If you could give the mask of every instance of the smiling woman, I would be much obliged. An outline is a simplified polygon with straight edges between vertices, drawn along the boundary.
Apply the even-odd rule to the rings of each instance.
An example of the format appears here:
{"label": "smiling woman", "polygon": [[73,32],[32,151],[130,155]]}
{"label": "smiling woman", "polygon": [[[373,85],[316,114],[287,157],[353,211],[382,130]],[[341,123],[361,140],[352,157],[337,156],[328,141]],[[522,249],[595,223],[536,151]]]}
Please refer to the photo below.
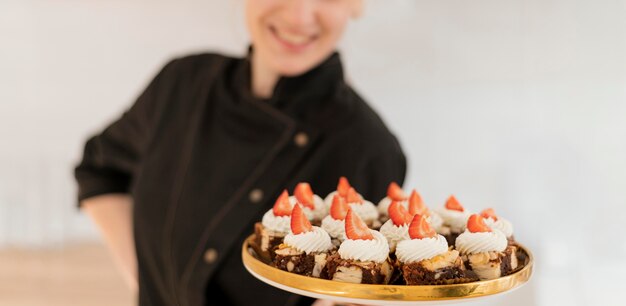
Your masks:
{"label": "smiling woman", "polygon": [[350,19],[360,17],[363,7],[363,0],[344,0],[320,1],[298,0],[289,1],[281,0],[247,0],[246,21],[255,50],[252,60],[253,84],[255,93],[262,97],[269,97],[274,84],[279,75],[290,76],[300,75],[317,65],[335,51],[337,44],[345,30]]}
{"label": "smiling woman", "polygon": [[360,16],[363,4],[361,0],[248,0],[246,4],[246,19],[251,38],[251,48],[246,59],[214,54],[198,54],[173,60],[163,68],[129,110],[119,119],[86,143],[82,161],[75,170],[81,206],[97,224],[133,287],[139,286],[139,305],[308,305],[311,301],[261,284],[245,271],[239,255],[238,248],[261,215],[271,207],[283,188],[291,190],[301,181],[309,182],[318,194],[327,194],[333,190],[339,177],[346,176],[364,197],[378,200],[383,197],[389,181],[404,182],[406,162],[400,145],[381,120],[344,80],[337,45],[350,19]]}

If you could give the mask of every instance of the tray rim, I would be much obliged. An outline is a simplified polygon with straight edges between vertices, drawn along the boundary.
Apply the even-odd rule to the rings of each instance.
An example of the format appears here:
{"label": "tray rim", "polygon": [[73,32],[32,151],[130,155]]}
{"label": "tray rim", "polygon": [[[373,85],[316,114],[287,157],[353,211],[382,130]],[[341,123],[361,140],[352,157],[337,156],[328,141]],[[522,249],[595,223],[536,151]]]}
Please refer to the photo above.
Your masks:
{"label": "tray rim", "polygon": [[512,291],[528,282],[532,275],[534,260],[532,252],[522,244],[517,245],[528,255],[528,263],[518,271],[510,275],[491,280],[479,281],[461,284],[443,285],[421,285],[417,286],[401,285],[380,285],[347,283],[310,277],[284,271],[269,265],[260,260],[250,253],[250,242],[256,234],[250,234],[242,245],[242,260],[246,269],[254,276],[274,287],[278,284],[293,289],[298,293],[316,297],[333,297],[343,299],[353,299],[383,301],[402,301],[406,302],[468,300]]}

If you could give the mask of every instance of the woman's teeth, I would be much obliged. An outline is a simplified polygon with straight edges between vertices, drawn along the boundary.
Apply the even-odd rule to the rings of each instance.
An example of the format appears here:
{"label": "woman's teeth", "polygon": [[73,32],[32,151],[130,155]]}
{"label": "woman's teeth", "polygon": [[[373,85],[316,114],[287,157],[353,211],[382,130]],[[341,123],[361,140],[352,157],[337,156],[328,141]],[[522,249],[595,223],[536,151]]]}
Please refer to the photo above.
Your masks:
{"label": "woman's teeth", "polygon": [[294,34],[289,33],[285,33],[278,31],[276,31],[279,38],[291,44],[297,45],[302,44],[304,44],[311,40],[311,36]]}

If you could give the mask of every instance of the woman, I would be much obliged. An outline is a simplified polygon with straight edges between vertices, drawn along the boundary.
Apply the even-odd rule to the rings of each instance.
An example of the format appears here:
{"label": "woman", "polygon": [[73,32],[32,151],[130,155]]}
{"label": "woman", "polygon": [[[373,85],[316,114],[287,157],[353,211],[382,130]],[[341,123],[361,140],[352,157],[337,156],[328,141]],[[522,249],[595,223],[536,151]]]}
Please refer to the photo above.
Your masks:
{"label": "woman", "polygon": [[398,143],[379,118],[344,81],[339,55],[334,50],[349,20],[361,15],[362,0],[249,0],[246,4],[246,19],[252,42],[248,57],[241,59],[212,54],[200,54],[177,59],[167,64],[127,112],[118,120],[86,143],[83,160],[75,170],[81,207],[96,223],[132,284],[139,284],[139,305],[304,305],[312,301],[267,286],[256,280],[243,269],[239,253],[242,241],[284,188],[292,190],[297,182],[308,180],[318,194],[325,195],[335,188],[338,178],[343,175],[367,198],[378,200],[384,196],[386,185],[392,180],[402,182],[405,174],[405,158]]}

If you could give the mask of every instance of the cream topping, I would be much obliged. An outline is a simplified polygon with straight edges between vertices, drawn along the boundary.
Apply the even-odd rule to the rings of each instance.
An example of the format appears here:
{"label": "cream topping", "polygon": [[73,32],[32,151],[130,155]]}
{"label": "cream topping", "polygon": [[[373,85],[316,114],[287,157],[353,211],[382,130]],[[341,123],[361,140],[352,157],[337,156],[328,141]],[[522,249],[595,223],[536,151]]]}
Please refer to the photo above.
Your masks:
{"label": "cream topping", "polygon": [[362,219],[366,222],[376,220],[378,219],[378,211],[375,205],[369,201],[363,200],[362,204],[356,203],[348,203],[351,209]]}
{"label": "cream topping", "polygon": [[439,233],[443,224],[443,220],[439,214],[433,211],[429,211],[429,215],[427,218],[427,220],[433,229]]}
{"label": "cream topping", "polygon": [[392,220],[388,220],[381,226],[380,231],[381,234],[386,237],[391,252],[395,252],[397,243],[403,240],[410,239],[408,232],[409,225],[407,224],[400,226],[395,225]]}
{"label": "cream topping", "polygon": [[403,263],[411,263],[433,258],[448,251],[448,245],[445,237],[441,235],[437,235],[436,237],[420,239],[412,239],[400,241],[397,245],[396,254],[399,261]]}
{"label": "cream topping", "polygon": [[482,232],[472,233],[467,230],[459,235],[456,240],[455,244],[460,253],[465,254],[474,254],[494,251],[497,252],[503,252],[507,246],[507,240],[504,234],[497,230],[490,232]]}
{"label": "cream topping", "polygon": [[345,240],[345,220],[339,220],[333,219],[331,215],[327,215],[321,222],[321,226],[332,238],[337,239],[341,241]]}
{"label": "cream topping", "polygon": [[443,220],[443,224],[449,226],[452,232],[456,233],[460,233],[464,231],[466,227],[467,220],[471,214],[466,210],[462,212],[455,210],[449,210],[444,207],[435,211]]}
{"label": "cream topping", "polygon": [[375,239],[370,240],[355,240],[347,239],[342,242],[338,251],[339,254],[342,259],[364,261],[371,261],[381,263],[387,260],[389,252],[389,246],[385,237],[379,231],[370,230]]}
{"label": "cream topping", "polygon": [[[328,214],[328,210],[326,207],[323,199],[317,195],[313,195],[313,200],[315,208],[312,210],[308,207],[302,205],[303,211],[308,220],[321,220]],[[296,204],[297,200],[295,196],[289,196],[289,200],[292,206]]]}
{"label": "cream topping", "polygon": [[290,214],[289,216],[275,216],[272,209],[271,209],[265,213],[262,219],[262,224],[269,233],[274,233],[288,234],[291,230],[290,226],[291,220]]}
{"label": "cream topping", "polygon": [[501,231],[504,235],[508,238],[512,237],[513,233],[513,227],[511,222],[505,219],[498,217],[498,221],[495,221],[491,218],[485,218],[484,220],[486,225],[487,225],[492,228],[492,229]]}
{"label": "cream topping", "polygon": [[319,227],[313,226],[311,231],[295,235],[296,234],[291,233],[284,237],[284,243],[294,248],[307,254],[314,252],[324,252],[329,250],[333,248],[330,237],[326,231]]}

